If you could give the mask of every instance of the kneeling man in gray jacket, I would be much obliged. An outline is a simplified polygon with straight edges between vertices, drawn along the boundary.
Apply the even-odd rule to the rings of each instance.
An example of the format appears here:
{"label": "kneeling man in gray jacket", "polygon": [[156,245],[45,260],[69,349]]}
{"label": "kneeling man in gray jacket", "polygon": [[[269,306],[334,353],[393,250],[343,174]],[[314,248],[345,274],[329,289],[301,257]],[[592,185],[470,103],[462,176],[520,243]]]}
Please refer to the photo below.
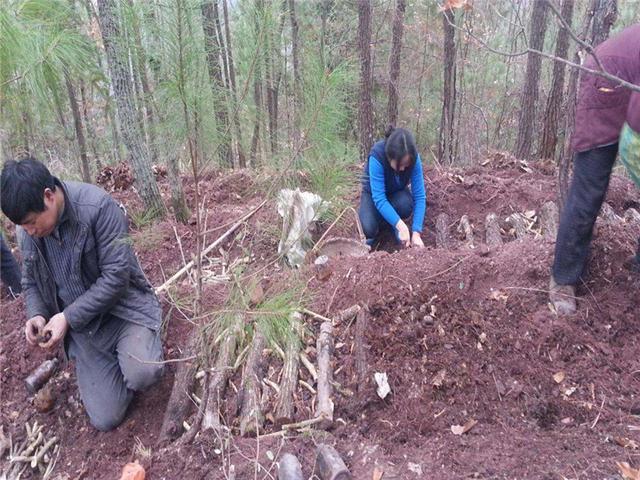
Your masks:
{"label": "kneeling man in gray jacket", "polygon": [[2,212],[18,227],[18,239],[23,258],[22,286],[27,308],[26,339],[29,344],[51,349],[63,342],[67,356],[75,362],[80,395],[91,422],[97,429],[105,431],[115,428],[121,423],[135,391],[143,390],[158,380],[162,373],[162,347],[160,337],[161,307],[134,254],[128,232],[128,222],[122,209],[105,191],[93,185],[75,182],[62,182],[51,174],[43,164],[31,157],[20,161],[10,160],[5,164],[0,177],[0,199]]}

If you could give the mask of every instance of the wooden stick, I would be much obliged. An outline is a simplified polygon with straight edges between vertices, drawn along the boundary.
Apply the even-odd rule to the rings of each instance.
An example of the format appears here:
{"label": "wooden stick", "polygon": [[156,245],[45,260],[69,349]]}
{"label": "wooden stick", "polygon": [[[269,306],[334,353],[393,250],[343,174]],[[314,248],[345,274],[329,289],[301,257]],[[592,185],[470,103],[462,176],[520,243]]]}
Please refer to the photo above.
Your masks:
{"label": "wooden stick", "polygon": [[519,241],[525,238],[527,234],[527,229],[524,217],[521,213],[514,213],[507,218],[507,222],[514,228],[516,237]]}
{"label": "wooden stick", "polygon": [[293,397],[297,386],[298,376],[300,341],[297,333],[301,327],[302,315],[297,312],[293,312],[291,316],[291,330],[287,341],[285,357],[279,391],[278,399],[275,410],[276,424],[287,423],[291,422],[294,418],[294,410]]}
{"label": "wooden stick", "polygon": [[436,217],[435,228],[436,226],[436,246],[439,248],[447,248],[450,246],[451,242],[449,230],[449,218],[446,213],[442,213]]}
{"label": "wooden stick", "polygon": [[458,225],[458,230],[460,233],[464,233],[465,237],[465,242],[468,248],[474,248],[474,240],[473,229],[467,215],[463,215],[460,220],[459,227]]}
{"label": "wooden stick", "polygon": [[496,214],[492,212],[488,214],[485,219],[485,242],[489,248],[497,248],[502,246],[503,242],[502,237],[500,231],[500,227],[498,218]]}
{"label": "wooden stick", "polygon": [[545,239],[552,241],[556,239],[559,221],[559,213],[556,204],[552,201],[548,201],[541,207],[540,221],[543,235]]}
{"label": "wooden stick", "polygon": [[316,418],[322,419],[319,425],[323,428],[329,428],[333,422],[334,405],[332,399],[333,387],[332,383],[333,371],[331,364],[331,360],[334,347],[332,333],[333,328],[330,321],[322,324],[317,342],[318,368]]}
{"label": "wooden stick", "polygon": [[240,432],[242,436],[254,434],[258,435],[261,428],[264,422],[264,416],[261,410],[261,388],[262,366],[262,357],[266,342],[266,339],[260,330],[256,328],[249,356],[246,363],[240,391],[240,398],[242,398],[242,402],[240,418]]}
{"label": "wooden stick", "polygon": [[317,371],[315,368],[313,364],[305,353],[301,352],[299,355],[300,359],[302,363],[308,371],[314,381],[317,381],[318,376]]}
{"label": "wooden stick", "polygon": [[[202,251],[201,257],[205,256],[211,251],[217,247],[223,242],[243,224],[247,220],[262,208],[267,203],[267,199],[258,205],[258,206],[242,217],[235,223],[224,233],[216,240]],[[181,277],[194,266],[195,261],[191,261],[187,264],[161,285],[155,289],[155,293],[158,294],[164,291]]]}
{"label": "wooden stick", "polygon": [[368,320],[367,316],[368,312],[366,308],[363,308],[358,314],[356,318],[355,335],[355,358],[356,370],[358,378],[358,392],[361,392],[366,384],[367,372],[367,347],[366,336]]}

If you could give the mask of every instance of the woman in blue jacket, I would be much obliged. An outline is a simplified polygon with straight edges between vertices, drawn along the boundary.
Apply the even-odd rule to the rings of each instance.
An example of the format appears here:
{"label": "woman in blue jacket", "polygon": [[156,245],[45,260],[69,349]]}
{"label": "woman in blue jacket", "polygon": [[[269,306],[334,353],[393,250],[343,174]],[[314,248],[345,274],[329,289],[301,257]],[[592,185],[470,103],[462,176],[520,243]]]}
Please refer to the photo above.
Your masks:
{"label": "woman in blue jacket", "polygon": [[[365,163],[362,184],[362,191],[359,212],[360,221],[369,246],[373,244],[385,222],[393,228],[397,238],[404,247],[424,247],[421,236],[426,208],[426,197],[422,166],[413,135],[407,129],[390,127],[387,129],[386,138],[374,144]],[[412,213],[413,217],[411,233],[405,221]],[[407,187],[411,183],[411,190]]]}

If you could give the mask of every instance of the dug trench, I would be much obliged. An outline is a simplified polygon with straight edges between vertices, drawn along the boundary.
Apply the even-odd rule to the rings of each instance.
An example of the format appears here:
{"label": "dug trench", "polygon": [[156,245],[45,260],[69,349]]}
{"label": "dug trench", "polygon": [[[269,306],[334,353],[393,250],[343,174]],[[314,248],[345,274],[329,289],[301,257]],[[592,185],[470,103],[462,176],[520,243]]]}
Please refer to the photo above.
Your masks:
{"label": "dug trench", "polygon": [[[639,411],[637,295],[640,277],[626,269],[626,259],[634,252],[640,228],[630,208],[638,207],[639,195],[626,179],[614,177],[603,216],[597,222],[589,272],[579,290],[578,312],[572,317],[557,317],[547,303],[548,278],[554,243],[543,227],[543,206],[555,197],[555,180],[548,171],[495,155],[484,169],[426,171],[429,202],[425,249],[396,250],[392,245],[364,257],[331,259],[322,271],[308,265],[299,272],[312,295],[302,320],[307,331],[302,348],[306,358],[316,366],[322,317],[333,319],[331,360],[333,420],[325,431],[317,426],[282,434],[273,414],[279,399],[265,379],[260,384],[264,425],[258,437],[240,437],[239,400],[244,368],[235,370],[219,406],[223,429],[200,432],[193,442],[157,443],[177,363],[170,363],[163,382],[135,400],[124,424],[114,432],[100,433],[91,428],[80,404],[72,367],[64,368],[52,381],[54,400],[51,410],[39,413],[23,385],[24,378],[46,355],[23,344],[24,309],[21,301],[2,301],[2,424],[6,435],[18,443],[25,435],[25,423],[39,422],[47,434],[58,438],[59,452],[53,478],[116,478],[125,462],[138,458],[151,479],[208,478],[277,478],[277,460],[286,452],[298,456],[305,479],[314,475],[316,446],[321,443],[334,445],[355,478],[476,478],[616,478],[618,460],[637,464]],[[241,261],[261,271],[266,290],[290,275],[286,267],[272,262],[277,245],[277,218],[272,204],[264,207],[208,262],[211,282],[206,285],[205,308],[221,309],[229,292],[222,266]],[[194,248],[193,225],[178,226],[169,221],[139,228],[133,235],[143,266],[155,286],[183,265],[175,237],[179,236],[187,260]],[[237,179],[209,178],[209,224],[219,232],[260,202],[246,175]],[[180,360],[192,327],[186,309],[164,297],[166,326],[165,357]],[[301,361],[298,386],[293,391],[293,421],[300,422],[315,417],[318,383]],[[259,376],[278,385],[284,362],[269,346],[263,351]],[[378,394],[374,373],[386,373],[390,390],[384,399]],[[115,194],[133,209],[139,201],[130,189]],[[335,225],[334,235],[355,236],[353,226],[346,222]],[[186,295],[192,286],[186,277],[172,293]],[[357,304],[361,313],[340,320],[339,313]],[[197,413],[194,406],[185,419],[190,425]],[[40,478],[26,468],[24,478]]]}

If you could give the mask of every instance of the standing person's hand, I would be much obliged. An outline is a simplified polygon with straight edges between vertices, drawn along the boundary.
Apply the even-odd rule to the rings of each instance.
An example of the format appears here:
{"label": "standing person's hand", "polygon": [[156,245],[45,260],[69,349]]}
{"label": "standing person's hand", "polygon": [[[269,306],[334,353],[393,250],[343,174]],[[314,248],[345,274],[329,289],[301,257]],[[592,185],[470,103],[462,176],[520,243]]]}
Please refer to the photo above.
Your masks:
{"label": "standing person's hand", "polygon": [[46,324],[46,319],[39,315],[29,319],[26,323],[25,330],[25,334],[27,342],[31,345],[36,345],[38,338]]}
{"label": "standing person's hand", "polygon": [[38,344],[45,349],[50,349],[56,346],[60,341],[64,339],[65,335],[69,328],[69,325],[63,313],[59,313],[54,315],[45,326],[42,333],[46,336],[49,331],[51,336],[47,342]]}
{"label": "standing person's hand", "polygon": [[421,248],[425,246],[421,237],[421,233],[419,232],[413,232],[411,239],[411,246]]}
{"label": "standing person's hand", "polygon": [[398,234],[398,238],[403,246],[404,247],[410,247],[410,234],[409,230],[403,220],[399,220],[395,227]]}

